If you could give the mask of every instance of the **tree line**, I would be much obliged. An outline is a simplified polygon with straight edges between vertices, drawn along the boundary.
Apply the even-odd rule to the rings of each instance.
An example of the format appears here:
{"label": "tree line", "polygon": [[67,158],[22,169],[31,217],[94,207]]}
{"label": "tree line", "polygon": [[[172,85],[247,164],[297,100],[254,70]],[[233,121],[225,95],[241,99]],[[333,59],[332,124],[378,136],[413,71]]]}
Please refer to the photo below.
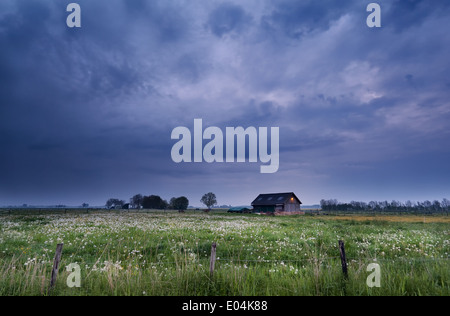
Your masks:
{"label": "tree line", "polygon": [[445,198],[441,201],[436,200],[432,201],[427,200],[423,201],[413,202],[409,200],[405,202],[401,202],[393,199],[391,202],[385,201],[371,201],[367,203],[359,201],[352,201],[349,203],[342,203],[335,199],[327,199],[329,200],[322,199],[320,202],[321,209],[324,211],[342,211],[365,212],[400,212],[423,213],[446,213],[447,215],[450,210],[450,199]]}
{"label": "tree line", "polygon": [[[130,198],[128,203],[124,200],[113,198],[108,199],[105,205],[107,209],[155,209],[160,210],[171,209],[180,211],[184,211],[188,208],[189,204],[189,200],[184,196],[171,198],[169,202],[157,195],[153,195],[145,196],[141,194],[137,194]],[[217,200],[215,194],[210,192],[203,195],[200,201],[208,207],[208,209],[217,204]]]}

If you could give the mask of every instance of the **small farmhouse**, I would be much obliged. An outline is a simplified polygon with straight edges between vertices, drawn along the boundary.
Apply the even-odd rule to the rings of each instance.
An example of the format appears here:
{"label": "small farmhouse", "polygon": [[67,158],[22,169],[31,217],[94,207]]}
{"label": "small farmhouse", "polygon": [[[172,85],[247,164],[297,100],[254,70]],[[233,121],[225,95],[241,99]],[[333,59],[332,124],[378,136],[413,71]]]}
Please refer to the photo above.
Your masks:
{"label": "small farmhouse", "polygon": [[254,212],[261,213],[275,214],[279,215],[284,214],[284,215],[297,214],[304,214],[301,211],[300,206],[302,203],[298,198],[292,191],[288,193],[283,193],[261,194],[251,203]]}

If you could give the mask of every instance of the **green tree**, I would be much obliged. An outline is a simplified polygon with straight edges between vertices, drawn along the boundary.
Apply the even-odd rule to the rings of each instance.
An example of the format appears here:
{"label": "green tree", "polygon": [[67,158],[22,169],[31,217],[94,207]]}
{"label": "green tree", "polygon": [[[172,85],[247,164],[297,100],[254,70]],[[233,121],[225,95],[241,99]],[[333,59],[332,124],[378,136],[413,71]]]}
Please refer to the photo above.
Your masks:
{"label": "green tree", "polygon": [[184,196],[176,198],[174,196],[170,201],[170,208],[180,211],[184,211],[188,208],[189,204],[189,200],[185,197]]}
{"label": "green tree", "polygon": [[168,205],[167,201],[163,200],[160,196],[155,195],[152,195],[148,196],[144,196],[142,202],[142,204],[143,208],[148,209],[166,209]]}
{"label": "green tree", "polygon": [[205,194],[204,194],[200,201],[206,206],[208,207],[208,210],[210,210],[212,206],[216,205],[217,203],[216,195],[214,193],[210,192]]}

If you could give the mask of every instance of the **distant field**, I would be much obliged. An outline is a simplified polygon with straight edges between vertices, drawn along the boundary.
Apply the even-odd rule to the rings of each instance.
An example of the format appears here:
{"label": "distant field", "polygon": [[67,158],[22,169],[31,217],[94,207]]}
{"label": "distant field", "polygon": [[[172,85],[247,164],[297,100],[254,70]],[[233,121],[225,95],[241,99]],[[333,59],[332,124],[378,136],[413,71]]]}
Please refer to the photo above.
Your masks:
{"label": "distant field", "polygon": [[450,216],[438,216],[404,215],[375,215],[377,216],[369,215],[348,215],[346,216],[323,216],[322,218],[333,220],[343,220],[366,221],[383,221],[394,222],[403,223],[401,222],[408,223],[445,223],[450,224]]}
{"label": "distant field", "polygon": [[[140,212],[126,211],[63,211],[56,212],[41,210],[41,214],[22,212],[0,215],[0,295],[179,295],[183,296],[224,295],[246,296],[263,295],[450,295],[450,261],[450,223],[446,216],[302,216],[260,216],[253,214],[227,214],[224,210],[208,213],[189,211],[185,213],[153,211]],[[64,243],[61,265],[56,285],[51,293],[48,288],[55,249],[58,243]],[[81,267],[81,288],[69,288],[66,283],[69,273],[63,268],[75,262]],[[367,287],[366,280],[370,274],[366,267],[371,263],[379,263],[381,271],[381,287]],[[348,280],[343,277],[337,240],[344,240],[348,262]],[[210,275],[209,266],[212,241],[217,243],[217,258],[214,275]]]}

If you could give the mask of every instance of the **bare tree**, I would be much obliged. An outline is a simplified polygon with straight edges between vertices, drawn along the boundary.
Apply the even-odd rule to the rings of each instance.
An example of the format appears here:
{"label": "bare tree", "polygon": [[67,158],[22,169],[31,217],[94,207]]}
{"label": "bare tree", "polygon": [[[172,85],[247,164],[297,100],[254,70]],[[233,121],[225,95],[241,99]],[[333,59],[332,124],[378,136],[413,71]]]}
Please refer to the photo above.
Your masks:
{"label": "bare tree", "polygon": [[438,200],[434,200],[432,204],[432,210],[437,213],[441,211],[442,207],[441,208],[441,204]]}
{"label": "bare tree", "polygon": [[442,209],[444,211],[445,211],[447,216],[448,216],[448,212],[450,208],[450,200],[449,200],[446,198],[444,198],[441,203]]}
{"label": "bare tree", "polygon": [[422,204],[423,208],[424,206],[424,211],[427,212],[431,211],[431,208],[432,204],[429,200],[425,200]]}
{"label": "bare tree", "polygon": [[408,199],[405,203],[406,210],[409,212],[411,209],[413,205],[413,203],[409,200]]}
{"label": "bare tree", "polygon": [[133,208],[140,209],[142,205],[143,199],[143,198],[142,194],[137,194],[130,198],[130,204],[131,204]]}

